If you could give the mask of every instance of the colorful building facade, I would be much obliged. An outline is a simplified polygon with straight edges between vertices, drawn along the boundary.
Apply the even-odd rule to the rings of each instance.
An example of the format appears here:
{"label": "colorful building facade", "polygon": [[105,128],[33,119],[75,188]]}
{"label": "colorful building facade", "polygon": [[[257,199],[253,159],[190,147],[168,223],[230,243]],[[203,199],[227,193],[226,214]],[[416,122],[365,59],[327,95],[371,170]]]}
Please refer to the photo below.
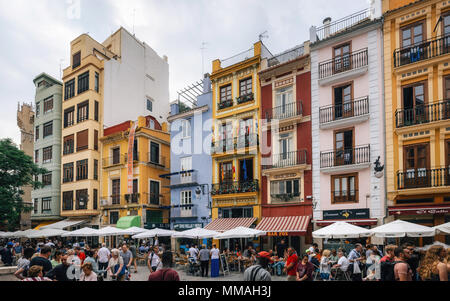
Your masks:
{"label": "colorful building facade", "polygon": [[[450,33],[450,4],[446,1],[383,1],[384,20],[384,63],[386,127],[387,176],[388,220],[400,219],[428,226],[439,225],[450,221],[450,184],[448,180],[450,159],[450,120],[448,115],[450,91],[450,51],[448,37]],[[430,242],[433,238],[421,238],[415,243],[424,244]],[[438,236],[437,240],[450,242],[450,237]]]}
{"label": "colorful building facade", "polygon": [[311,104],[311,79],[309,49],[309,41],[270,58],[262,61],[262,67],[259,74],[261,87],[261,104],[260,117],[263,121],[261,138],[262,168],[261,194],[262,220],[258,225],[257,229],[268,232],[268,236],[263,238],[263,250],[274,249],[275,245],[283,238],[300,253],[305,248],[307,243],[311,243],[312,191]]}
{"label": "colorful building facade", "polygon": [[42,73],[33,80],[36,88],[35,103],[36,112],[34,122],[35,133],[34,154],[35,163],[40,167],[48,170],[48,173],[39,177],[39,181],[43,183],[44,187],[32,191],[31,196],[33,200],[33,209],[31,213],[31,219],[33,228],[52,223],[61,220],[60,214],[61,184],[61,136],[62,88],[63,84],[49,75]]}
{"label": "colorful building facade", "polygon": [[382,34],[381,3],[374,1],[373,5],[379,5],[333,22],[327,17],[322,27],[311,27],[311,75],[312,111],[313,182],[314,221],[316,229],[341,220],[362,226],[382,225],[385,214],[385,183],[383,171],[375,172],[375,167],[382,167],[385,160],[384,141],[383,103]]}
{"label": "colorful building facade", "polygon": [[[161,124],[152,116],[146,117],[139,117],[137,122],[128,121],[104,130],[104,135],[100,140],[102,144],[102,167],[100,209],[102,213],[101,226],[115,226],[123,228],[128,228],[134,226],[151,229],[156,228],[169,228],[170,191],[167,187],[170,181],[159,177],[170,170],[170,137],[166,123]],[[129,160],[130,135],[133,135],[132,128],[136,125],[134,137],[131,141],[133,149],[131,160]]]}

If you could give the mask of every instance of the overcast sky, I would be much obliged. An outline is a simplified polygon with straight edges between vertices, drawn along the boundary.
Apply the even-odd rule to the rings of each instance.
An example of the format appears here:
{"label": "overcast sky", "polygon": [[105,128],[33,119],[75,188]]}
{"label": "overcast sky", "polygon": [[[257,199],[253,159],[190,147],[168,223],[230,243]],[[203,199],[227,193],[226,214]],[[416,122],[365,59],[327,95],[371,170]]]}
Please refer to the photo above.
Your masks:
{"label": "overcast sky", "polygon": [[202,78],[202,42],[208,43],[204,52],[205,62],[205,72],[211,72],[211,61],[217,58],[224,59],[249,49],[258,39],[260,33],[267,31],[269,37],[262,40],[272,53],[276,54],[301,43],[309,38],[309,28],[313,25],[319,26],[324,18],[330,16],[335,20],[369,7],[366,0],[125,0],[0,0],[0,105],[0,138],[10,137],[19,145],[20,133],[16,123],[17,102],[33,102],[35,89],[32,81],[36,75],[45,72],[60,80],[60,64],[63,69],[69,65],[70,42],[83,33],[88,33],[100,43],[121,26],[133,33],[133,26],[137,38],[151,46],[160,56],[168,55],[170,67],[170,87],[171,101],[177,98],[177,91]]}

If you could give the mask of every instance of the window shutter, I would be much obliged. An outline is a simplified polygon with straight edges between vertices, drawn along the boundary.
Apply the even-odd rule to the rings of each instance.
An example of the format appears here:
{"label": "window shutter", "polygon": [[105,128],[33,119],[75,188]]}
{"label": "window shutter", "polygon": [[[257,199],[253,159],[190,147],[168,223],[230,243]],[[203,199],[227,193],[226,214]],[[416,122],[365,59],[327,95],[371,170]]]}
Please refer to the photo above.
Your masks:
{"label": "window shutter", "polygon": [[94,149],[97,150],[98,150],[98,131],[96,130],[94,130]]}
{"label": "window shutter", "polygon": [[80,150],[88,149],[88,130],[87,130],[77,133],[77,151],[82,151]]}

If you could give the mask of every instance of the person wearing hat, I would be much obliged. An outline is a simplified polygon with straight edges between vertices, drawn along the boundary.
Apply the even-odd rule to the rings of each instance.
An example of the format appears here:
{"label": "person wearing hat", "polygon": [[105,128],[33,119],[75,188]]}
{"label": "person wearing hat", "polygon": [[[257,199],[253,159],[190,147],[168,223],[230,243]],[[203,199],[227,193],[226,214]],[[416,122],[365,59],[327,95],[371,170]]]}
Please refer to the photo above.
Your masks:
{"label": "person wearing hat", "polygon": [[244,281],[256,282],[257,281],[271,281],[271,276],[269,272],[267,270],[268,265],[272,263],[274,263],[273,262],[269,253],[267,252],[260,252],[257,256],[257,260],[256,265],[254,265],[246,269],[244,273]]}

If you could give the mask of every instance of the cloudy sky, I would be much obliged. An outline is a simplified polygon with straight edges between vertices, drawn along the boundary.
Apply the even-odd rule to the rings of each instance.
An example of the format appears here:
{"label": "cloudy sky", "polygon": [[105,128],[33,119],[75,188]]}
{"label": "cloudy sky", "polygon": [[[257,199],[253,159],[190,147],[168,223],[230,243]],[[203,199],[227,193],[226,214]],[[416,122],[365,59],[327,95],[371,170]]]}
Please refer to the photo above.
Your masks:
{"label": "cloudy sky", "polygon": [[60,80],[60,65],[63,69],[69,65],[70,41],[85,32],[101,43],[121,26],[136,34],[137,38],[151,46],[160,55],[169,56],[170,72],[170,86],[171,100],[175,100],[177,91],[202,78],[202,42],[208,43],[204,52],[205,62],[205,72],[210,72],[212,60],[217,58],[224,59],[249,49],[258,39],[259,34],[268,31],[268,37],[262,40],[272,53],[276,54],[301,43],[309,38],[309,29],[311,25],[320,25],[325,17],[330,16],[335,20],[368,7],[368,0],[125,0],[0,0],[0,35],[2,39],[0,46],[0,138],[11,137],[16,143],[20,144],[20,133],[16,123],[17,102],[31,103],[34,99],[35,88],[32,82],[35,76],[42,72],[46,72]]}

